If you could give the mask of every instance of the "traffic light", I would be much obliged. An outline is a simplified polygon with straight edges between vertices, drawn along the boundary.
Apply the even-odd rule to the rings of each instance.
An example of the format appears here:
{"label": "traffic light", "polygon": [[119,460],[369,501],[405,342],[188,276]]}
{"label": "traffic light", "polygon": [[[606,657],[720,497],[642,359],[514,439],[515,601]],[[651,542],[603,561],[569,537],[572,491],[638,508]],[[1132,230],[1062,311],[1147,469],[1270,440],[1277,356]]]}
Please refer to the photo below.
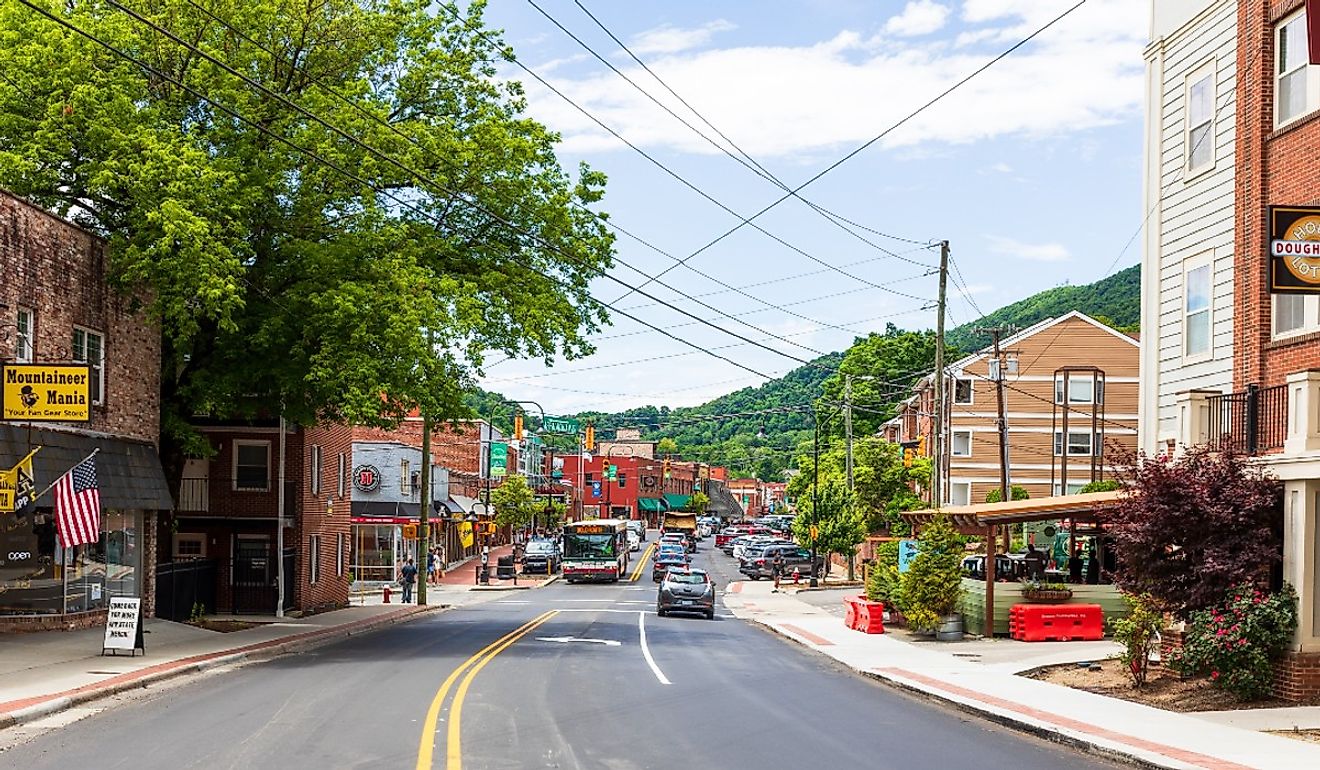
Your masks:
{"label": "traffic light", "polygon": [[914,460],[915,450],[908,448],[903,448],[903,464],[906,469],[912,467]]}
{"label": "traffic light", "polygon": [[663,463],[663,478],[667,479],[670,478],[670,459],[665,459]]}
{"label": "traffic light", "polygon": [[513,438],[517,441],[522,441],[524,434],[523,414],[515,414],[513,425]]}
{"label": "traffic light", "polygon": [[917,451],[919,456],[927,456],[926,441],[926,437],[923,435],[918,438],[918,447]]}
{"label": "traffic light", "polygon": [[587,451],[591,451],[594,447],[595,441],[594,425],[588,424],[585,429],[585,434],[584,445]]}

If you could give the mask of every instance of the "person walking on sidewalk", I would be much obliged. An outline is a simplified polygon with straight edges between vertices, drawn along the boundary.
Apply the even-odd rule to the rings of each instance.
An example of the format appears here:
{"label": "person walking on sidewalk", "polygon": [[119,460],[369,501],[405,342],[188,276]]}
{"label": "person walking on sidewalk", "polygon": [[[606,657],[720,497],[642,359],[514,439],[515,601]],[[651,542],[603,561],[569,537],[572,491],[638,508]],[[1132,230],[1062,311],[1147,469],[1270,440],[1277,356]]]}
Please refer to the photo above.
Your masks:
{"label": "person walking on sidewalk", "polygon": [[771,568],[774,585],[774,590],[779,590],[783,571],[784,563],[783,550],[776,552],[773,558]]}
{"label": "person walking on sidewalk", "polygon": [[410,556],[401,570],[402,603],[410,603],[412,600],[413,587],[418,574],[418,570]]}

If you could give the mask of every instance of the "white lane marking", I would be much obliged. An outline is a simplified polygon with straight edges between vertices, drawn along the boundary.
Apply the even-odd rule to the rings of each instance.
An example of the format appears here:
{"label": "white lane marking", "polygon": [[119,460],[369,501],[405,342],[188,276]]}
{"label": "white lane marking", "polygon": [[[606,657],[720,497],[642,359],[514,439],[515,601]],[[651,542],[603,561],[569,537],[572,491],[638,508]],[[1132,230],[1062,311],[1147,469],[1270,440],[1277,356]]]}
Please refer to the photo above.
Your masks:
{"label": "white lane marking", "polygon": [[584,602],[588,603],[595,602],[612,602],[616,600],[609,598],[596,598],[594,599],[556,599],[555,602]]}
{"label": "white lane marking", "polygon": [[521,600],[501,600],[496,602],[500,604],[515,604],[522,605],[529,604],[531,601]]}
{"label": "white lane marking", "polygon": [[650,651],[647,643],[645,627],[646,612],[638,612],[639,634],[641,648],[647,663],[661,684],[667,685],[672,684],[660,669],[656,663]]}
{"label": "white lane marking", "polygon": [[613,640],[590,638],[581,638],[566,636],[558,637],[537,637],[537,640],[542,641],[560,643],[570,643],[574,642],[600,644],[606,646],[621,646],[621,641]]}
{"label": "white lane marking", "polygon": [[643,600],[624,600],[616,602],[617,604],[626,605],[646,605],[651,603]]}

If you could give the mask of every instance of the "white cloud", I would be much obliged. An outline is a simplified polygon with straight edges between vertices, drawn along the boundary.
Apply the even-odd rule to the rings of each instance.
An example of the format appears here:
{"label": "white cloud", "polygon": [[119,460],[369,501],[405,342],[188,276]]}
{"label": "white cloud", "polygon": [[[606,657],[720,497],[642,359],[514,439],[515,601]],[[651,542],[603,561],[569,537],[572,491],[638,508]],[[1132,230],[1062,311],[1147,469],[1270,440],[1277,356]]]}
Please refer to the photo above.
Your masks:
{"label": "white cloud", "polygon": [[[869,38],[846,28],[818,43],[795,46],[751,46],[687,50],[725,22],[714,22],[696,30],[659,29],[647,33],[655,51],[675,51],[648,62],[676,91],[753,156],[800,159],[815,154],[828,156],[868,140],[999,53],[1005,44],[995,39],[953,47],[955,36],[915,40]],[[1144,0],[1113,0],[1084,6],[1036,39],[886,137],[881,146],[889,149],[964,143],[1011,135],[1035,138],[1059,135],[1113,124],[1140,114],[1143,91],[1143,49],[1146,39]],[[706,154],[718,152],[608,71],[584,76],[546,76],[569,97],[640,146]],[[618,151],[623,145],[536,82],[525,82],[533,114],[564,135],[564,153]],[[1031,30],[1041,11],[1050,16],[1067,7],[1067,0],[977,0],[963,9],[991,22],[987,33],[1015,41]],[[682,115],[684,109],[657,87],[652,93]],[[641,84],[649,81],[636,68],[628,74]]]}
{"label": "white cloud", "polygon": [[701,46],[708,42],[716,33],[736,29],[736,25],[726,20],[718,19],[695,28],[680,28],[669,25],[665,25],[642,32],[635,36],[629,48],[639,55],[654,54],[672,54]]}
{"label": "white cloud", "polygon": [[906,5],[901,13],[889,19],[884,28],[887,33],[903,36],[915,36],[926,35],[937,31],[944,26],[950,12],[947,6],[928,0],[913,0]]}
{"label": "white cloud", "polygon": [[1044,262],[1059,262],[1071,260],[1071,254],[1063,244],[1052,242],[1035,244],[1023,242],[1010,238],[998,236],[986,236],[992,252],[1031,261]]}

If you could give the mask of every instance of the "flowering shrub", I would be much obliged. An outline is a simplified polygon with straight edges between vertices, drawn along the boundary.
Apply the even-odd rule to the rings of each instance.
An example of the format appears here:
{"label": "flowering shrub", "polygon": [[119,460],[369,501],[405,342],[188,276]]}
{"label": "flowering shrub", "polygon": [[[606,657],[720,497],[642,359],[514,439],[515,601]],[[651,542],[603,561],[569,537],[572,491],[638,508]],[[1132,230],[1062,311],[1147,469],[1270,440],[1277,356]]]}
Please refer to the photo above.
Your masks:
{"label": "flowering shrub", "polygon": [[1209,675],[1214,685],[1229,691],[1242,700],[1259,699],[1269,694],[1272,678],[1271,661],[1283,651],[1291,639],[1297,623],[1297,598],[1291,586],[1285,585],[1283,591],[1268,595],[1248,583],[1233,588],[1225,602],[1216,607],[1194,613],[1184,635],[1182,650],[1171,657],[1170,666],[1183,675]]}
{"label": "flowering shrub", "polygon": [[1124,593],[1129,609],[1129,615],[1110,621],[1114,640],[1124,646],[1124,651],[1119,657],[1132,679],[1134,688],[1143,687],[1146,682],[1149,668],[1149,658],[1157,643],[1158,634],[1163,625],[1163,616],[1156,607],[1153,599],[1148,595],[1136,597]]}

